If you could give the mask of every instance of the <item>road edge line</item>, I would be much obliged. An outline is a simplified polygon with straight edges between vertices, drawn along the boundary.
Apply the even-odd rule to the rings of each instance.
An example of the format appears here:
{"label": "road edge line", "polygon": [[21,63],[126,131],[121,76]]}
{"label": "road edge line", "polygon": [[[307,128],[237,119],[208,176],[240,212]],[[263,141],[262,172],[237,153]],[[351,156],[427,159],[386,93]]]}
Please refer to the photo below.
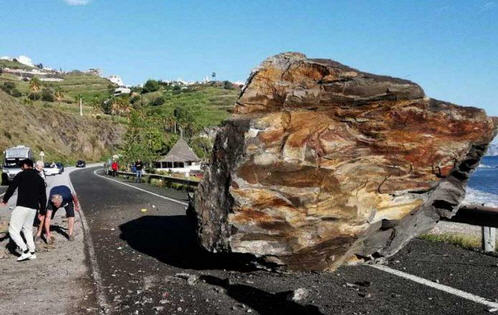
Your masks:
{"label": "road edge line", "polygon": [[498,303],[490,301],[490,300],[452,287],[434,282],[414,275],[394,269],[388,267],[383,265],[366,265],[371,267],[394,275],[429,287],[445,292],[476,303],[484,305],[491,308],[493,310],[498,309]]}
{"label": "road edge line", "polygon": [[118,183],[128,187],[133,188],[140,191],[147,193],[166,200],[170,201],[186,206],[188,206],[188,203],[182,202],[178,200],[160,195],[146,190],[120,181],[103,176],[96,173],[99,170],[97,169],[92,173],[97,176],[104,179]]}
{"label": "road edge line", "polygon": [[[105,294],[103,288],[101,273],[97,261],[95,251],[93,244],[93,240],[91,236],[89,227],[80,202],[80,211],[78,211],[82,225],[84,236],[86,240],[87,250],[88,256],[90,263],[91,273],[95,284],[96,290],[96,295],[98,306],[102,309],[98,310],[106,313],[110,309],[110,305],[108,302]],[[77,192],[76,191],[68,173],[69,182],[72,187],[73,191]]]}

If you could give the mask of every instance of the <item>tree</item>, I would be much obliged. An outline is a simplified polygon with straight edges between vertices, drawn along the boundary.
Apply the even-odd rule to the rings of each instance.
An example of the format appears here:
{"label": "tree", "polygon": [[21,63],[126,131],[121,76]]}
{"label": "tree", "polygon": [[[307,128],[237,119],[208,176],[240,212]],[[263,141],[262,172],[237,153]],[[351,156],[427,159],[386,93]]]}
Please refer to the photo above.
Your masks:
{"label": "tree", "polygon": [[41,88],[42,83],[41,82],[39,78],[35,77],[34,77],[30,80],[29,85],[29,87],[31,92],[39,92]]}
{"label": "tree", "polygon": [[155,91],[159,90],[160,86],[158,81],[150,79],[144,84],[143,89],[143,93],[155,92]]}
{"label": "tree", "polygon": [[209,138],[201,137],[196,137],[190,140],[190,145],[193,150],[199,158],[203,159],[209,156],[209,154],[212,150],[213,144]]}
{"label": "tree", "polygon": [[211,76],[213,80],[214,81],[216,77],[216,72],[212,72]]}
{"label": "tree", "polygon": [[165,134],[161,127],[160,121],[160,117],[152,116],[147,115],[143,110],[133,110],[130,114],[128,128],[124,138],[123,155],[126,162],[132,162],[141,159],[147,162],[151,162],[159,157],[160,153],[166,144]]}

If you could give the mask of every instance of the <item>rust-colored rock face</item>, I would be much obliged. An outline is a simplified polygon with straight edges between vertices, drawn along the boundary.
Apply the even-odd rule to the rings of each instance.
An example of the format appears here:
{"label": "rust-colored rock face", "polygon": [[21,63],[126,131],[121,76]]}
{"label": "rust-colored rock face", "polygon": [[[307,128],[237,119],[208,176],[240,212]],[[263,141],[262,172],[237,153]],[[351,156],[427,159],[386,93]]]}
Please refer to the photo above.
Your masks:
{"label": "rust-colored rock face", "polygon": [[480,109],[458,106],[427,98],[420,86],[409,81],[364,73],[329,60],[307,59],[303,54],[287,53],[268,58],[251,75],[235,106],[235,113],[218,134],[211,163],[199,188],[196,201],[200,242],[208,250],[252,254],[267,262],[292,270],[332,270],[344,262],[391,256],[413,237],[432,228],[441,216],[452,217],[465,194],[466,181],[495,134],[494,122]]}

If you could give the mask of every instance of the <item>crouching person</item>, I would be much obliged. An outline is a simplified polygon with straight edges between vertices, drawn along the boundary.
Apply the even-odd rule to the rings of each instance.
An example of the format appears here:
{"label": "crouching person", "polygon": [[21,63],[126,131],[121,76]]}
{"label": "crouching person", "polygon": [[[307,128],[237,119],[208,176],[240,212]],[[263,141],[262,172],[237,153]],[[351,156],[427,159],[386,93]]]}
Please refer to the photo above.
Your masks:
{"label": "crouching person", "polygon": [[75,193],[73,193],[69,187],[64,185],[59,185],[61,186],[56,186],[51,189],[49,195],[49,201],[47,207],[44,224],[47,235],[47,240],[50,244],[53,240],[51,234],[50,228],[51,220],[54,218],[56,211],[62,207],[65,208],[66,214],[68,221],[68,239],[73,242],[74,238],[73,232],[74,228],[74,217],[75,213],[74,210],[79,211],[80,207],[78,199]]}
{"label": "crouching person", "polygon": [[[22,171],[16,175],[13,181],[6,191],[1,204],[6,206],[8,201],[16,189],[18,190],[17,204],[11,215],[9,230],[10,237],[22,251],[21,256],[17,259],[18,261],[31,260],[36,258],[35,251],[35,244],[33,240],[32,226],[37,210],[44,211],[46,203],[46,194],[44,181],[33,168],[33,162],[28,159],[21,162]],[[24,236],[25,243],[21,235],[21,230]]]}

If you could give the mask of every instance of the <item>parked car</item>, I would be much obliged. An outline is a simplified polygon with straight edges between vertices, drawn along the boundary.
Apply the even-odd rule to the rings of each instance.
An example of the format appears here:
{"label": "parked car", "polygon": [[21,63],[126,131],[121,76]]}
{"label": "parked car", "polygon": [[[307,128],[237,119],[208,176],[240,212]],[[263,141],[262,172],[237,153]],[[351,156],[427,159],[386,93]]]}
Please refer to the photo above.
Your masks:
{"label": "parked car", "polygon": [[59,170],[59,174],[62,174],[64,171],[64,166],[61,162],[57,162],[56,165],[56,166]]}
{"label": "parked car", "polygon": [[76,168],[77,167],[83,168],[86,167],[86,162],[83,160],[78,160],[76,164]]}
{"label": "parked car", "polygon": [[44,168],[44,172],[45,176],[57,175],[60,174],[60,170],[55,163],[45,163]]}

